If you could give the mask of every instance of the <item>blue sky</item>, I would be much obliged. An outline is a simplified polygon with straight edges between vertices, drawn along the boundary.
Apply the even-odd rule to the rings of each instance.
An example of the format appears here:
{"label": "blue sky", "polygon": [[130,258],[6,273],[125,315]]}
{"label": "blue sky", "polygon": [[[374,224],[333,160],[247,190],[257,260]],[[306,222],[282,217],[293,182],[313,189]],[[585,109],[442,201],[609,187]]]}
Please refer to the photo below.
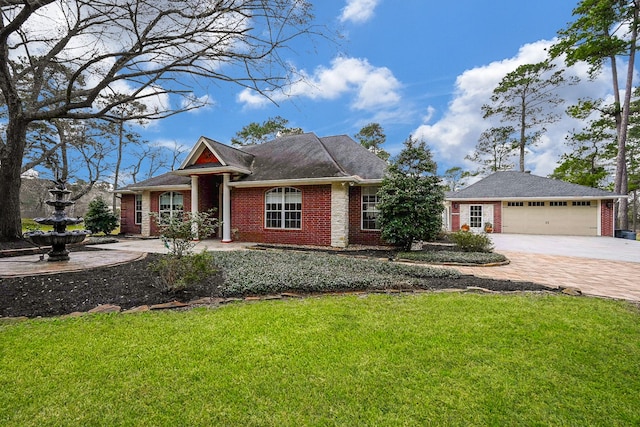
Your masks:
{"label": "blue sky", "polygon": [[[544,52],[560,29],[573,19],[571,13],[577,2],[562,0],[515,1],[511,0],[459,0],[452,2],[421,0],[314,0],[317,22],[339,29],[345,38],[336,44],[319,42],[313,46],[301,40],[287,58],[314,83],[313,87],[288,87],[288,96],[274,94],[278,106],[230,84],[210,85],[208,92],[194,93],[199,97],[207,96],[211,104],[197,111],[182,114],[154,123],[141,131],[145,139],[155,143],[177,143],[189,148],[203,135],[227,144],[236,132],[250,122],[262,122],[270,117],[281,116],[289,120],[289,125],[322,136],[345,134],[352,136],[368,123],[379,122],[388,137],[384,148],[394,154],[398,153],[404,141],[410,134],[425,140],[432,149],[441,173],[451,166],[474,167],[472,163],[465,163],[464,156],[472,151],[480,133],[491,125],[481,117],[480,106],[488,101],[492,90],[502,77],[519,65],[544,60]],[[527,168],[540,176],[551,173],[565,148],[564,138],[578,123],[565,119],[550,127],[542,142],[527,156]],[[605,73],[601,79],[564,90],[567,103],[585,96],[607,96],[608,85]],[[571,71],[584,77],[586,67],[578,66]]]}

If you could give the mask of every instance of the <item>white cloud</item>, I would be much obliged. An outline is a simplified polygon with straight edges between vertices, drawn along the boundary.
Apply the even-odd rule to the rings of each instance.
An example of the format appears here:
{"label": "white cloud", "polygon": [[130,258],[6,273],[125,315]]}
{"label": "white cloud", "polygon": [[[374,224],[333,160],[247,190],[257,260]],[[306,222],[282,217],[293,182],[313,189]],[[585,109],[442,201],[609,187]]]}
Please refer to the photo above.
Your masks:
{"label": "white cloud", "polygon": [[[481,105],[488,103],[493,90],[505,74],[514,70],[522,64],[539,62],[547,58],[545,49],[553,43],[545,40],[522,46],[518,53],[514,57],[465,71],[457,78],[453,98],[447,109],[438,121],[430,124],[433,114],[428,114],[423,124],[412,133],[415,137],[424,139],[429,144],[438,160],[451,165],[458,164],[473,169],[476,165],[464,160],[464,156],[473,152],[479,136],[488,127],[499,125],[499,122],[482,119]],[[537,146],[532,148],[525,158],[525,168],[536,174],[545,176],[552,172],[562,153],[566,151],[565,138],[570,131],[580,127],[581,123],[562,114],[562,120],[547,126],[547,132]],[[586,66],[578,65],[568,69],[568,74],[583,78],[580,84],[563,88],[558,92],[565,101],[563,108],[575,103],[581,98],[589,97],[600,98],[606,97],[610,86],[606,69],[598,79],[590,83],[586,77]]]}
{"label": "white cloud", "polygon": [[[293,97],[305,97],[315,100],[334,100],[347,93],[352,93],[354,97],[351,103],[351,107],[356,110],[379,110],[397,105],[401,98],[399,91],[402,85],[388,68],[372,66],[366,59],[339,57],[332,60],[330,68],[319,66],[311,75],[303,70],[299,72],[302,78],[298,81],[276,92],[268,93],[272,100],[276,102],[280,102]],[[244,89],[238,96],[238,101],[249,107],[262,107],[270,102],[267,98],[248,89]]]}
{"label": "white cloud", "polygon": [[351,21],[355,23],[362,23],[367,21],[373,17],[375,9],[379,2],[379,0],[347,0],[346,6],[342,9],[342,13],[340,17],[341,22]]}

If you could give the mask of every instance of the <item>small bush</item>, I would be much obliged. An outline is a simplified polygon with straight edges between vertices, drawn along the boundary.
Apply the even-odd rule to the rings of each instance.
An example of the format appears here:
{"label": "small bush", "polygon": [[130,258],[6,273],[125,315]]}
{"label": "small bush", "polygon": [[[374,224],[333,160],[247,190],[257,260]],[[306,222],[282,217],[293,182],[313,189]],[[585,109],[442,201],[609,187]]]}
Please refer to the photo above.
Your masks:
{"label": "small bush", "polygon": [[197,243],[195,240],[206,238],[213,234],[219,225],[217,218],[215,218],[215,208],[206,212],[186,212],[181,215],[169,217],[163,217],[156,213],[150,213],[150,215],[155,222],[160,232],[161,239],[172,255],[179,257],[191,254],[193,249]]}
{"label": "small bush", "polygon": [[176,292],[186,289],[190,286],[199,282],[216,271],[213,267],[212,262],[213,258],[210,252],[204,251],[198,254],[188,254],[180,256],[169,254],[162,257],[155,263],[151,265],[151,269],[159,274],[160,278],[160,282],[159,286],[166,292]]}
{"label": "small bush", "polygon": [[506,261],[506,256],[497,253],[475,252],[441,251],[413,251],[411,252],[401,252],[396,256],[400,259],[403,259],[428,262],[431,263],[450,263],[473,264],[485,264],[502,262]]}
{"label": "small bush", "polygon": [[84,218],[84,222],[87,229],[91,231],[93,234],[101,232],[108,236],[118,225],[118,217],[110,210],[108,205],[102,197],[97,197],[89,203],[87,213]]}
{"label": "small bush", "polygon": [[467,231],[458,231],[450,235],[450,239],[463,251],[468,252],[491,252],[493,249],[492,241],[486,233],[478,233],[478,234]]}

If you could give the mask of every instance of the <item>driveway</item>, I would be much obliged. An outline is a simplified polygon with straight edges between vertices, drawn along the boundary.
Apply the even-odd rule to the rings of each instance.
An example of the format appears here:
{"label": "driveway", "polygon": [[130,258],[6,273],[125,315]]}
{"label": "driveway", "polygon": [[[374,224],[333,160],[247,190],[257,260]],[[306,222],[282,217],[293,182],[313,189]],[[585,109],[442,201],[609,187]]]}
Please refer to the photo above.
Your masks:
{"label": "driveway", "polygon": [[463,267],[457,268],[464,274],[472,274],[480,277],[537,282],[554,287],[572,287],[580,289],[583,294],[636,301],[640,301],[640,241],[602,237],[522,235],[495,234],[491,236],[495,246],[495,251],[508,257],[511,262],[508,266],[492,267]]}

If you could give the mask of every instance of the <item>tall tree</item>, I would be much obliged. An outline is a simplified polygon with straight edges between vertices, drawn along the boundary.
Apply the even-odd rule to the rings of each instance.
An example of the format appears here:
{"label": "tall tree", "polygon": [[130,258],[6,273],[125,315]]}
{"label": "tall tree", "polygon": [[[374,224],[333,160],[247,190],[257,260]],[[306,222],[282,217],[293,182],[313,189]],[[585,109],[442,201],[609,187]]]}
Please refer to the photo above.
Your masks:
{"label": "tall tree", "polygon": [[444,209],[444,191],[436,172],[437,166],[428,147],[424,141],[417,141],[410,136],[404,143],[404,148],[389,166],[378,193],[380,198],[379,204],[381,235],[384,240],[400,245],[406,250],[410,250],[413,242],[419,240],[434,240],[442,229],[442,213]]}
{"label": "tall tree", "polygon": [[[613,109],[603,105],[603,101],[584,100],[577,105],[570,107],[567,111],[570,116],[582,120],[588,120],[588,126],[583,130],[571,133],[567,138],[568,151],[561,156],[561,161],[550,177],[586,186],[604,189],[607,185],[612,154],[615,158],[616,125],[611,113]],[[595,113],[597,118],[588,119]]]}
{"label": "tall tree", "polygon": [[358,133],[354,135],[355,139],[363,146],[375,154],[382,159],[387,161],[391,155],[381,147],[386,141],[386,135],[382,127],[379,123],[370,123],[363,127]]}
{"label": "tall tree", "polygon": [[[221,0],[213,2],[200,2],[188,0],[5,0],[0,7],[0,109],[7,120],[0,143],[0,193],[4,201],[0,206],[0,240],[18,239],[21,234],[19,202],[20,176],[27,144],[27,131],[31,123],[61,119],[109,118],[114,108],[132,101],[155,101],[156,106],[133,118],[157,119],[199,106],[194,100],[192,87],[201,87],[202,80],[232,82],[264,94],[287,83],[293,65],[279,54],[289,47],[291,41],[302,35],[314,35],[325,30],[312,27],[311,5],[306,1]],[[191,102],[174,102],[181,97]],[[110,94],[122,95],[108,100]],[[45,19],[51,25],[41,25]]]}
{"label": "tall tree", "polygon": [[509,125],[504,127],[493,127],[488,129],[481,133],[477,144],[473,153],[464,158],[479,164],[479,168],[471,174],[476,175],[486,175],[497,171],[513,169],[514,165],[511,160],[514,149],[519,146],[513,139],[514,128]]}
{"label": "tall tree", "polygon": [[[619,194],[628,194],[627,160],[626,149],[629,121],[630,106],[633,87],[633,78],[635,70],[635,57],[638,46],[638,19],[640,8],[640,0],[581,0],[572,13],[577,18],[564,29],[558,32],[560,40],[549,50],[552,57],[564,56],[566,62],[569,66],[579,62],[586,62],[590,67],[590,75],[593,77],[599,74],[607,63],[610,67],[612,83],[612,91],[614,98],[614,115],[617,132],[617,149],[614,191]],[[620,92],[617,59],[622,56],[627,57],[627,70],[625,78],[624,96],[621,98]],[[628,200],[624,198],[619,201],[618,220],[618,228],[628,228]]]}
{"label": "tall tree", "polygon": [[560,116],[556,111],[554,107],[562,103],[563,99],[558,96],[556,90],[565,85],[574,83],[574,79],[565,79],[562,70],[556,70],[556,65],[548,61],[544,61],[534,64],[525,64],[520,66],[515,70],[505,75],[493,91],[490,104],[482,105],[483,118],[498,117],[502,123],[507,123],[514,129],[517,134],[516,140],[519,151],[519,167],[521,172],[525,172],[525,153],[527,147],[535,145],[541,136],[546,130],[544,126],[559,120]]}
{"label": "tall tree", "polygon": [[303,133],[302,128],[293,128],[287,127],[289,120],[276,115],[276,117],[268,119],[261,124],[257,122],[252,122],[241,129],[231,140],[232,145],[240,146],[260,144],[276,138],[280,136],[299,134]]}
{"label": "tall tree", "polygon": [[446,187],[451,191],[455,191],[460,189],[466,185],[466,179],[472,174],[462,168],[458,166],[454,166],[446,170],[443,175],[443,178],[446,184]]}

